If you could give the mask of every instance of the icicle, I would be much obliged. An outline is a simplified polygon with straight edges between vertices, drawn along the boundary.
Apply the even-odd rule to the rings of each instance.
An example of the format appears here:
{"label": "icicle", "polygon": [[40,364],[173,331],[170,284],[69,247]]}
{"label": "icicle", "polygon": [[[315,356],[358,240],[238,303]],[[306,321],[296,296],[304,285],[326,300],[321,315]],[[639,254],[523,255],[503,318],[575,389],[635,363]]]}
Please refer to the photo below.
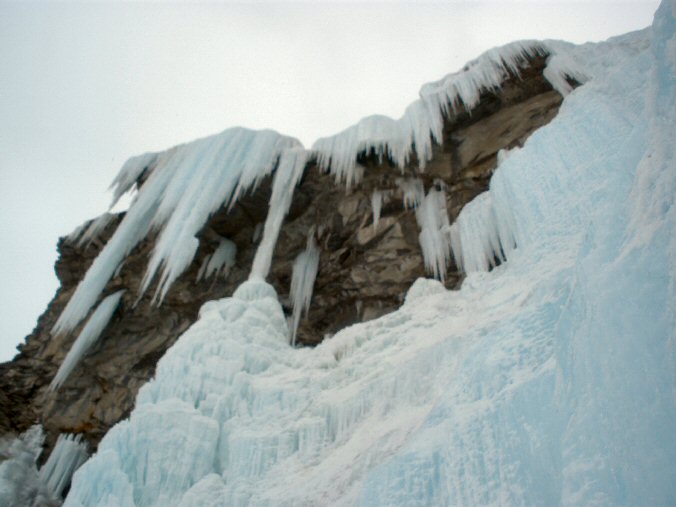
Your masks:
{"label": "icicle", "polygon": [[237,252],[237,247],[235,243],[226,238],[221,238],[219,245],[213,253],[205,257],[197,275],[196,282],[208,278],[212,276],[217,277],[227,275],[230,269],[234,266]]}
{"label": "icicle", "polygon": [[412,208],[416,208],[425,197],[424,187],[422,181],[417,178],[403,179],[405,178],[397,178],[396,183],[402,194],[402,200],[404,208],[408,209]]}
{"label": "icicle", "polygon": [[314,230],[310,229],[306,250],[299,255],[294,262],[290,292],[290,298],[293,304],[292,333],[292,340],[291,345],[295,347],[296,335],[302,312],[307,314],[309,309],[318,268],[320,252],[318,247],[314,238]]}
{"label": "icicle", "polygon": [[50,389],[55,390],[64,382],[81,359],[96,342],[103,330],[108,324],[122,297],[124,290],[121,290],[108,296],[101,302],[88,321],[80,333],[63,361],[50,385]]}
{"label": "icicle", "polygon": [[383,192],[379,190],[375,190],[372,194],[371,199],[373,218],[373,228],[376,232],[380,217],[383,200]]}
{"label": "icicle", "polygon": [[446,276],[446,269],[451,253],[448,233],[449,229],[449,223],[446,205],[446,199],[443,191],[432,188],[416,210],[416,218],[421,230],[419,238],[426,269],[443,282]]}
{"label": "icicle", "polygon": [[307,152],[302,149],[285,150],[282,155],[275,175],[268,213],[264,227],[263,238],[256,252],[249,279],[257,278],[265,279],[269,271],[274,250],[282,223],[288,212],[293,197],[294,189],[301,179],[307,160]]}
{"label": "icicle", "polygon": [[65,488],[70,482],[73,474],[86,460],[88,456],[86,443],[82,441],[81,435],[64,434],[60,434],[58,438],[55,446],[47,461],[40,470],[39,475],[40,481],[46,488],[49,494],[55,499],[60,499]]}
{"label": "icicle", "polygon": [[119,265],[133,248],[153,229],[160,232],[141,286],[141,295],[146,291],[157,273],[161,272],[155,298],[160,303],[173,282],[192,261],[198,246],[196,235],[211,215],[222,206],[230,206],[245,189],[255,187],[276,165],[282,152],[287,149],[300,147],[300,143],[293,138],[282,136],[271,130],[255,131],[242,128],[231,128],[219,134],[178,146],[158,154],[143,155],[129,160],[113,183],[116,198],[133,187],[135,180],[148,168],[148,176],[122,221],[79,285],[52,330],[53,334],[71,331],[86,315]]}

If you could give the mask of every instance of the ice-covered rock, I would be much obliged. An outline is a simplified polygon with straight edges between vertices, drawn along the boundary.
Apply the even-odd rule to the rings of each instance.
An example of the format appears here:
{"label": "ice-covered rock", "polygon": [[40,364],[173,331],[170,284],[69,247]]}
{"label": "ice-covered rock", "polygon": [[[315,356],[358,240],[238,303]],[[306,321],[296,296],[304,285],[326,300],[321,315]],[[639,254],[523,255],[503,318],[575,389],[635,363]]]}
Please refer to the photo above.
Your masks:
{"label": "ice-covered rock", "polygon": [[[419,282],[404,307],[379,319],[350,327],[313,349],[289,348],[282,309],[263,281],[247,282],[233,297],[204,305],[199,320],[159,362],[156,379],[141,390],[136,410],[104,438],[97,454],[77,472],[66,505],[112,504],[123,505],[417,505],[667,505],[675,503],[676,446],[671,430],[676,414],[674,371],[675,288],[674,233],[676,221],[673,192],[654,189],[656,181],[673,189],[674,145],[667,139],[675,124],[673,2],[665,2],[658,12],[654,29],[571,51],[570,58],[586,69],[591,81],[568,96],[558,117],[499,165],[488,192],[468,214],[510,210],[510,229],[518,248],[504,253],[506,262],[489,273],[471,273],[461,291],[443,291],[433,282]],[[496,220],[476,224],[479,253],[495,252]]]}

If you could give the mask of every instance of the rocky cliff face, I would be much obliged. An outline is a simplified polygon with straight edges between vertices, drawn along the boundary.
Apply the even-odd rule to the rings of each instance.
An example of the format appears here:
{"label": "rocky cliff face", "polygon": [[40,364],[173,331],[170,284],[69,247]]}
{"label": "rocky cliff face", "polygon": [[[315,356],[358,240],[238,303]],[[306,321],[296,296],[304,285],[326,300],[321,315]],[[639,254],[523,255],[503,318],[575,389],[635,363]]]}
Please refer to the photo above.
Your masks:
{"label": "rocky cliff face", "polygon": [[[313,163],[309,163],[277,242],[269,278],[287,309],[293,260],[305,247],[307,232],[314,225],[321,251],[319,269],[309,315],[301,321],[297,341],[310,347],[338,330],[353,323],[371,319],[397,308],[414,279],[425,275],[414,209],[404,209],[397,178],[418,177],[426,189],[436,185],[445,187],[450,221],[454,220],[464,205],[487,188],[500,149],[519,147],[534,130],[552,120],[562,100],[542,76],[545,60],[544,56],[525,62],[520,77],[510,76],[499,91],[483,93],[480,103],[470,112],[445,120],[443,145],[435,147],[435,155],[422,175],[413,169],[414,163],[402,173],[368,153],[363,154],[361,162],[366,168],[363,180],[349,191],[334,182],[331,176],[319,172]],[[200,246],[192,265],[173,285],[161,307],[151,305],[151,291],[137,302],[138,289],[153,243],[152,236],[138,245],[106,288],[104,295],[127,288],[120,306],[99,341],[57,391],[47,388],[79,330],[67,336],[50,337],[50,330],[82,277],[120,221],[121,215],[110,222],[95,241],[82,248],[67,238],[60,239],[56,272],[62,285],[14,361],[0,365],[0,434],[17,433],[40,421],[48,432],[48,448],[60,432],[83,433],[93,450],[110,426],[126,416],[132,408],[137,390],[153,375],[158,359],[196,319],[200,307],[205,301],[229,296],[248,275],[259,239],[257,234],[266,217],[272,182],[269,178],[253,194],[241,199],[231,211],[219,210],[200,233]],[[227,237],[237,245],[236,264],[226,276],[196,281],[202,261],[215,250],[221,237]],[[385,191],[380,221],[374,228],[371,197],[375,190]],[[452,289],[461,281],[461,274],[451,265],[445,284]]]}

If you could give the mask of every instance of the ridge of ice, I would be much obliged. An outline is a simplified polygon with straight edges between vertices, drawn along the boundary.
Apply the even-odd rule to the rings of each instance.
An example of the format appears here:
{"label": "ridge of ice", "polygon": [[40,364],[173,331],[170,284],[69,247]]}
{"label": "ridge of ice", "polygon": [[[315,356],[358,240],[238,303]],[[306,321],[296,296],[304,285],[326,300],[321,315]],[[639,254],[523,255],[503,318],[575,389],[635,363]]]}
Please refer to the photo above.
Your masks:
{"label": "ridge of ice", "polygon": [[122,296],[126,290],[120,290],[104,298],[93,313],[74,342],[61,364],[49,387],[52,390],[56,390],[63,384],[75,367],[96,342],[107,325],[118,306]]}
{"label": "ridge of ice", "polygon": [[[560,51],[564,51],[572,45],[557,41],[531,41],[514,42],[485,52],[478,58],[468,63],[461,71],[449,74],[440,80],[423,85],[420,91],[420,98],[409,105],[402,117],[396,120],[382,115],[375,115],[364,118],[354,125],[333,136],[318,139],[312,146],[319,168],[334,175],[337,181],[344,181],[348,187],[355,178],[354,173],[360,153],[373,154],[380,160],[387,159],[402,171],[415,154],[418,170],[423,172],[427,163],[432,157],[433,143],[441,144],[444,117],[453,117],[460,110],[470,111],[479,101],[482,92],[499,89],[509,73],[519,76],[521,63],[532,57],[549,54],[552,58]],[[545,76],[556,89],[567,95],[571,88],[566,79],[567,75],[584,83],[586,76],[579,65],[563,58],[552,60],[556,63],[546,71]]]}

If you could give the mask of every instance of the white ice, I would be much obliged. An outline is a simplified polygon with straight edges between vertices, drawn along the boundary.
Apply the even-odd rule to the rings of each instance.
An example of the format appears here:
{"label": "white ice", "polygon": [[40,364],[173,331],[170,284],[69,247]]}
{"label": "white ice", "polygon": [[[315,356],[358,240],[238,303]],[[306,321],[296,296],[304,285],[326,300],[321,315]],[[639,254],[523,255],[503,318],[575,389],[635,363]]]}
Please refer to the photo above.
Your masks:
{"label": "white ice", "polygon": [[108,296],[100,303],[87,322],[74,342],[60,366],[55,376],[50,384],[50,389],[55,390],[59,388],[65,381],[73,370],[84,356],[92,347],[96,343],[118,306],[122,296],[126,290],[120,290]]}

